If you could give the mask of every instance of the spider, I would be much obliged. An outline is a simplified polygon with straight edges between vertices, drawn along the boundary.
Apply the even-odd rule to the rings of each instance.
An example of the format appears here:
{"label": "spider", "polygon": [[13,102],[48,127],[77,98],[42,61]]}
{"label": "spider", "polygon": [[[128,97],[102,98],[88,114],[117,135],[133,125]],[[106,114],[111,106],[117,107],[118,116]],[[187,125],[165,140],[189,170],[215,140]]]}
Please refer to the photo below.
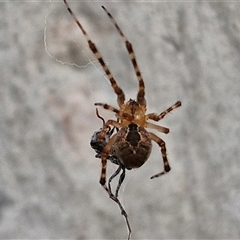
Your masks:
{"label": "spider", "polygon": [[[108,193],[110,198],[118,204],[126,221],[128,229],[128,239],[130,239],[131,234],[131,230],[127,214],[117,197],[117,192],[115,195],[111,192],[110,183],[106,186],[106,177],[107,159],[114,159],[119,166],[119,171],[123,168],[131,169],[140,167],[146,162],[150,155],[152,147],[152,141],[156,142],[161,149],[163,161],[164,170],[152,176],[151,179],[159,177],[171,170],[167,157],[165,143],[162,139],[155,134],[146,130],[148,128],[153,129],[166,134],[169,133],[169,129],[149,122],[147,120],[152,120],[157,122],[165,117],[171,111],[181,106],[181,102],[178,101],[166,110],[159,114],[155,113],[146,113],[147,109],[145,95],[145,87],[143,79],[136,60],[135,54],[133,50],[132,45],[125,36],[120,28],[112,16],[104,6],[102,7],[114,25],[125,44],[135,72],[137,77],[139,86],[136,100],[131,99],[125,103],[125,96],[123,91],[118,85],[108,67],[102,57],[102,56],[77,18],[70,8],[66,0],[63,0],[70,14],[82,32],[88,43],[89,47],[101,65],[117,97],[117,101],[119,109],[105,103],[95,103],[95,106],[100,106],[107,110],[114,112],[117,120],[110,119],[105,122],[102,127],[92,140],[99,142],[95,145],[95,149],[101,158],[102,168],[101,170],[100,183]],[[118,170],[109,178],[112,179],[118,174]],[[114,128],[119,130],[113,134]]]}

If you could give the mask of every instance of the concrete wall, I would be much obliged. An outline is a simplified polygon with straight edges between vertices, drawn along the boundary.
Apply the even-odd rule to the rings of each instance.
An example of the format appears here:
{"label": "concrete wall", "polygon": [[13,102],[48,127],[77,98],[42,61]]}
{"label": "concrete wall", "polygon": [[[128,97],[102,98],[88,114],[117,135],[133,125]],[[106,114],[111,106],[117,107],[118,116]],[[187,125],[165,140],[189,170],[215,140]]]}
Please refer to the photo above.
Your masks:
{"label": "concrete wall", "polygon": [[[171,134],[158,134],[165,140],[172,172],[158,179],[150,180],[149,177],[163,169],[159,147],[155,144],[148,162],[139,169],[127,171],[127,176],[119,195],[124,206],[129,215],[133,239],[240,239],[240,123],[240,5],[236,2],[148,2],[78,2],[69,3],[103,55],[119,84],[125,91],[127,98],[136,98],[137,82],[124,45],[110,21],[100,6],[104,4],[115,18],[128,38],[132,42],[145,82],[149,112],[161,112],[178,100],[182,100],[182,107],[174,111],[158,124],[171,128]],[[55,238],[90,239],[126,239],[127,233],[125,222],[116,204],[111,201],[98,182],[100,175],[101,163],[89,145],[91,134],[100,128],[101,122],[95,115],[94,102],[106,102],[117,107],[116,98],[99,65],[90,51],[82,34],[73,21],[62,2],[41,1],[9,1],[0,3],[0,40],[0,74],[0,167],[0,238],[51,239]],[[98,109],[104,118],[114,118],[113,113]],[[115,171],[116,166],[108,163],[108,176]]]}

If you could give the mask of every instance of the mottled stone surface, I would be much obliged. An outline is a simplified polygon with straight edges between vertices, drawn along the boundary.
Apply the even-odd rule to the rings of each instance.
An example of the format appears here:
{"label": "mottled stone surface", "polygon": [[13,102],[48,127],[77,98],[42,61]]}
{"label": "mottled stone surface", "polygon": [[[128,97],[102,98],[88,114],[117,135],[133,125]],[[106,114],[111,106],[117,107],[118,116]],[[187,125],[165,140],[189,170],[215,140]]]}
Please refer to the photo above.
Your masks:
{"label": "mottled stone surface", "polygon": [[[182,100],[182,106],[159,123],[172,129],[169,135],[159,134],[165,140],[172,171],[159,179],[150,180],[150,176],[163,169],[159,147],[155,144],[149,160],[140,169],[127,171],[127,177],[119,194],[130,220],[134,239],[236,239],[240,237],[240,85],[240,4],[223,2],[127,2],[104,2],[105,7],[111,12],[133,45],[145,81],[149,112],[161,112],[178,100]],[[116,96],[105,79],[99,65],[90,51],[82,34],[73,21],[62,2],[40,1],[14,1],[0,2],[0,74],[0,214],[0,238],[51,239],[124,239],[127,235],[124,219],[115,203],[111,201],[99,184],[101,163],[89,145],[91,134],[100,128],[101,122],[95,115],[94,102],[106,102],[116,107]],[[136,97],[137,81],[126,51],[124,44],[98,2],[80,2],[69,3],[100,50],[113,73],[128,98]],[[112,113],[99,108],[102,117],[115,118]],[[115,171],[116,165],[108,164],[108,176]]]}

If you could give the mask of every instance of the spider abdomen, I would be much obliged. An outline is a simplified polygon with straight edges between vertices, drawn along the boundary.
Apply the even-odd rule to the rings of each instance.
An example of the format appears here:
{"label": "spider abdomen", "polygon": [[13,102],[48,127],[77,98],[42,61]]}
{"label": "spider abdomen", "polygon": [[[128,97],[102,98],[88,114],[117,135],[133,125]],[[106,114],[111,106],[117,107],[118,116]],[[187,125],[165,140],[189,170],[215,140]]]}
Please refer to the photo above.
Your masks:
{"label": "spider abdomen", "polygon": [[151,152],[152,146],[151,139],[148,133],[145,129],[146,128],[141,127],[136,124],[131,123],[128,126],[121,128],[117,134],[116,142],[114,143],[114,147],[115,153],[120,162],[128,169],[141,167],[147,160]]}

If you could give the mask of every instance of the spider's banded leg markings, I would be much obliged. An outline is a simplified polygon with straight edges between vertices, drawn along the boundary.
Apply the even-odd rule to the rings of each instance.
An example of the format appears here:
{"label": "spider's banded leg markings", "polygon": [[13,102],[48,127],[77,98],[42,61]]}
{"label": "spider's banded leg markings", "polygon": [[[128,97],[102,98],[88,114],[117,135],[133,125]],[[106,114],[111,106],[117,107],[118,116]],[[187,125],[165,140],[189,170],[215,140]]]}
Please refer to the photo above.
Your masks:
{"label": "spider's banded leg markings", "polygon": [[143,79],[137,63],[135,54],[133,50],[132,45],[128,40],[112,16],[104,6],[102,6],[102,7],[109,17],[113,23],[116,28],[118,32],[121,36],[123,40],[124,41],[128,52],[134,68],[137,78],[139,82],[139,90],[137,96],[137,102],[141,105],[145,107],[146,107],[145,92],[145,87]]}
{"label": "spider's banded leg markings", "polygon": [[155,113],[151,113],[147,114],[147,117],[152,120],[157,121],[158,121],[162,119],[169,113],[173,110],[181,106],[181,102],[179,101],[177,102],[166,110],[159,114],[159,115]]}
{"label": "spider's banded leg markings", "polygon": [[105,109],[109,110],[116,113],[117,114],[121,113],[119,112],[121,111],[107,104],[103,103],[96,103],[93,105],[97,106],[101,106]]}
{"label": "spider's banded leg markings", "polygon": [[107,160],[107,156],[109,155],[111,148],[111,147],[115,141],[117,136],[117,134],[114,134],[110,139],[106,146],[104,148],[101,155],[102,163],[102,167],[100,179],[100,183],[109,193],[109,191],[106,185],[106,176]]}
{"label": "spider's banded leg markings", "polygon": [[152,140],[156,142],[159,146],[161,149],[162,156],[163,160],[164,167],[164,171],[159,173],[152,176],[151,179],[154,178],[159,177],[164,174],[170,171],[171,170],[167,157],[165,142],[159,137],[157,136],[153,133],[149,132],[149,134]]}
{"label": "spider's banded leg markings", "polygon": [[91,40],[88,34],[83,27],[69,6],[69,5],[66,0],[63,0],[67,8],[67,9],[82,32],[86,39],[88,43],[89,47],[96,57],[103,68],[103,69],[105,72],[117,96],[118,105],[121,106],[124,104],[125,98],[124,92],[122,90],[118,85],[114,78],[113,77],[109,69],[103,59],[100,53],[95,45]]}
{"label": "spider's banded leg markings", "polygon": [[[115,143],[117,137],[117,133],[112,136],[107,144],[104,148],[102,152],[101,158],[102,160],[102,169],[100,179],[100,183],[105,189],[109,191],[105,184],[106,184],[106,174],[107,162],[107,158],[111,150],[112,145]],[[102,131],[99,135],[99,139],[104,139],[105,133],[108,128],[109,130],[109,126],[111,126],[111,125],[117,128],[119,128],[121,127],[120,123],[119,123],[114,120],[108,120],[104,126]]]}
{"label": "spider's banded leg markings", "polygon": [[163,133],[168,134],[170,130],[168,129],[170,128],[166,128],[162,126],[156,125],[152,123],[147,122],[146,124],[146,128],[149,128],[154,129],[158,131]]}

